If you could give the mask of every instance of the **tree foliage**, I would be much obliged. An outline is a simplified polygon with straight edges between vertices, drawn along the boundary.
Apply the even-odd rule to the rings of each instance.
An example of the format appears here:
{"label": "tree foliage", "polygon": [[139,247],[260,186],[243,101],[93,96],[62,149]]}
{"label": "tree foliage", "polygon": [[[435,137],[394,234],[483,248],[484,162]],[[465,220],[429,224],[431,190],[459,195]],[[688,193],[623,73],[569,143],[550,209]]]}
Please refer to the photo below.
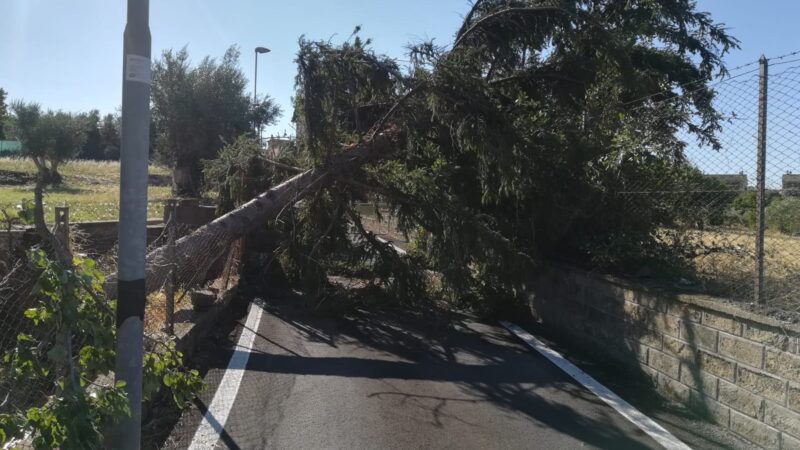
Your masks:
{"label": "tree foliage", "polygon": [[[675,186],[680,182],[706,183],[684,158],[685,143],[676,138],[676,131],[685,127],[713,152],[722,117],[712,107],[714,92],[708,85],[714,76],[726,72],[720,57],[738,42],[690,0],[576,0],[554,1],[520,0],[477,0],[468,13],[449,50],[428,41],[410,46],[412,70],[401,73],[394,61],[370,51],[369,42],[351,38],[341,45],[300,40],[295,117],[301,149],[315,165],[325,165],[340,142],[351,142],[378,130],[396,129],[406,137],[392,159],[367,165],[347,176],[317,201],[329,202],[336,190],[352,190],[353,182],[387,200],[399,220],[401,230],[418,236],[416,247],[432,267],[443,274],[448,291],[460,299],[507,299],[516,297],[541,258],[563,258],[589,263],[602,250],[606,267],[640,265],[643,259],[659,257],[658,229],[694,219],[676,213],[661,199],[641,198],[640,215],[630,215],[617,193],[644,180],[658,179]],[[620,239],[641,250],[607,254],[608,245]],[[316,224],[324,233],[330,220],[346,220],[347,215]],[[309,212],[316,207],[310,202],[304,206]]]}
{"label": "tree foliage", "polygon": [[43,112],[38,104],[19,101],[12,104],[12,111],[15,116],[16,135],[22,143],[22,155],[31,158],[37,167],[41,179],[47,184],[61,182],[61,177],[58,171],[60,165],[78,154],[86,140],[86,127],[84,117],[74,114],[61,111],[49,111]]}
{"label": "tree foliage", "polygon": [[[123,383],[108,385],[95,385],[97,378],[113,370],[115,359],[115,304],[104,297],[102,287],[103,275],[96,269],[93,260],[77,258],[65,263],[53,262],[41,249],[30,254],[31,261],[41,272],[34,288],[37,304],[24,312],[25,319],[32,323],[31,332],[18,334],[15,347],[3,356],[0,374],[4,381],[30,386],[48,394],[44,405],[13,405],[20,410],[15,413],[0,414],[0,442],[29,436],[35,449],[89,449],[102,448],[105,433],[113,425],[130,414]],[[198,372],[183,368],[181,354],[170,344],[144,352],[143,395],[146,402],[165,387],[179,407],[185,407],[201,388],[202,382]]]}
{"label": "tree foliage", "polygon": [[6,123],[9,117],[8,115],[7,96],[7,92],[2,88],[0,88],[0,140],[6,140]]}
{"label": "tree foliage", "polygon": [[780,197],[769,203],[765,211],[766,224],[769,228],[774,229],[786,234],[797,235],[800,231],[800,197],[789,196],[791,197]]}
{"label": "tree foliage", "polygon": [[167,50],[155,61],[153,70],[152,109],[153,126],[156,134],[155,148],[157,156],[174,168],[174,179],[176,195],[196,196],[200,194],[203,182],[201,160],[214,159],[221,148],[252,129],[254,123],[271,124],[280,113],[278,106],[268,97],[262,97],[255,104],[247,92],[247,80],[239,65],[239,50],[231,46],[220,60],[206,57],[193,67],[186,47],[178,51]]}
{"label": "tree foliage", "polygon": [[218,213],[223,214],[231,210],[260,193],[263,187],[273,184],[272,171],[263,160],[263,153],[257,140],[246,136],[241,136],[232,143],[222,148],[216,158],[203,161],[203,166],[205,181],[205,188],[210,192],[215,192],[217,195]]}
{"label": "tree foliage", "polygon": [[103,118],[99,125],[99,130],[102,154],[102,159],[109,160],[119,160],[121,143],[120,140],[120,132],[121,126],[120,122],[121,118],[119,115],[110,114],[106,114]]}
{"label": "tree foliage", "polygon": [[119,128],[119,117],[112,114],[107,114],[101,118],[100,114],[98,110],[92,110],[80,116],[84,119],[86,139],[77,157],[81,159],[98,160],[119,160],[120,139]]}

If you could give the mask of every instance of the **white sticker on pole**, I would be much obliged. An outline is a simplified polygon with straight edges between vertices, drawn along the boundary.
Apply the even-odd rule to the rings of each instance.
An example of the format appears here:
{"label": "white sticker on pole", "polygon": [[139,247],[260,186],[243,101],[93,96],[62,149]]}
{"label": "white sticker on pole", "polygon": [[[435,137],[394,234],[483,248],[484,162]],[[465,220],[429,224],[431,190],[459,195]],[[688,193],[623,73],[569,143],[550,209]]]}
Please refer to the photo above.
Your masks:
{"label": "white sticker on pole", "polygon": [[149,58],[138,55],[130,54],[126,56],[125,80],[143,83],[150,85],[151,83],[151,63]]}

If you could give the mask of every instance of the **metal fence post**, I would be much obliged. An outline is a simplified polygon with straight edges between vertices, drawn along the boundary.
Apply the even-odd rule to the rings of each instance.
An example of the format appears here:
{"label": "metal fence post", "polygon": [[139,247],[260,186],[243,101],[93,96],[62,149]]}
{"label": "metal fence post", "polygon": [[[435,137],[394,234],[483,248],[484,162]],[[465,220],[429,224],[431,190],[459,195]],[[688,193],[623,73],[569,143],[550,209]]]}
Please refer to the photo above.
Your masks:
{"label": "metal fence post", "polygon": [[56,238],[58,239],[65,250],[69,251],[70,247],[69,236],[69,207],[55,207],[55,224],[54,229]]}
{"label": "metal fence post", "polygon": [[174,335],[174,316],[176,280],[176,269],[175,230],[176,226],[175,219],[175,207],[174,202],[171,211],[169,215],[169,219],[166,225],[167,229],[167,239],[168,239],[166,255],[167,254],[169,275],[167,279],[166,291],[165,295],[166,299],[165,311],[166,331],[169,335]]}
{"label": "metal fence post", "polygon": [[759,78],[758,136],[757,164],[756,207],[756,271],[754,295],[754,300],[758,303],[766,303],[764,292],[765,283],[764,276],[764,255],[765,211],[766,196],[765,189],[766,180],[765,174],[767,128],[767,115],[768,61],[763,54],[759,60],[760,71]]}

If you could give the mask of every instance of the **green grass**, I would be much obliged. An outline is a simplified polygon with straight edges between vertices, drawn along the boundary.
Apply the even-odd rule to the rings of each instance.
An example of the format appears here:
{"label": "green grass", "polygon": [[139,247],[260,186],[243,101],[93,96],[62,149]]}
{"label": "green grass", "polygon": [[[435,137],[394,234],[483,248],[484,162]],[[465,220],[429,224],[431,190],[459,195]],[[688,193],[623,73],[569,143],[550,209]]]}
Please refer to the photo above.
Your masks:
{"label": "green grass", "polygon": [[[53,208],[57,206],[70,206],[70,221],[114,220],[118,219],[119,195],[119,162],[71,161],[58,168],[64,179],[63,185],[49,187],[45,193],[45,214],[48,221],[53,220]],[[24,199],[33,199],[33,185],[25,186],[8,186],[0,185],[0,209],[12,209]],[[163,217],[163,200],[170,198],[172,189],[168,186],[149,186],[148,191],[148,217],[155,219]],[[36,168],[31,160],[17,158],[0,158],[0,170],[14,171],[35,174]],[[169,176],[170,172],[166,167],[150,166],[150,174]]]}

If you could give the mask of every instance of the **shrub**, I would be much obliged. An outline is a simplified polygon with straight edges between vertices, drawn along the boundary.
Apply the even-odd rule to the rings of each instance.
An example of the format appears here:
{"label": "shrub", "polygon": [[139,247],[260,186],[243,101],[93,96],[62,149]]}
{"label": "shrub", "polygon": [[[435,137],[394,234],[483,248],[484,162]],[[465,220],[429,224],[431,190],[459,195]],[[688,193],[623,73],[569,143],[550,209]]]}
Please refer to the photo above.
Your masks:
{"label": "shrub", "polygon": [[800,198],[792,197],[783,197],[770,203],[766,210],[766,223],[768,228],[775,229],[783,233],[794,235],[800,233]]}
{"label": "shrub", "polygon": [[[23,313],[32,326],[30,333],[18,333],[15,347],[3,355],[0,378],[15,385],[34,384],[53,387],[43,405],[13,405],[19,412],[0,414],[0,444],[29,435],[35,448],[89,449],[102,447],[105,430],[130,414],[123,381],[110,386],[94,385],[95,379],[113,370],[115,358],[115,303],[104,299],[102,292],[103,277],[90,259],[75,258],[67,266],[51,261],[41,249],[30,254],[31,263],[41,272],[34,288],[37,304]],[[163,386],[169,389],[176,404],[181,408],[192,400],[203,384],[197,371],[184,369],[181,356],[170,342],[155,351],[144,352],[143,395],[145,401],[153,397]]]}

